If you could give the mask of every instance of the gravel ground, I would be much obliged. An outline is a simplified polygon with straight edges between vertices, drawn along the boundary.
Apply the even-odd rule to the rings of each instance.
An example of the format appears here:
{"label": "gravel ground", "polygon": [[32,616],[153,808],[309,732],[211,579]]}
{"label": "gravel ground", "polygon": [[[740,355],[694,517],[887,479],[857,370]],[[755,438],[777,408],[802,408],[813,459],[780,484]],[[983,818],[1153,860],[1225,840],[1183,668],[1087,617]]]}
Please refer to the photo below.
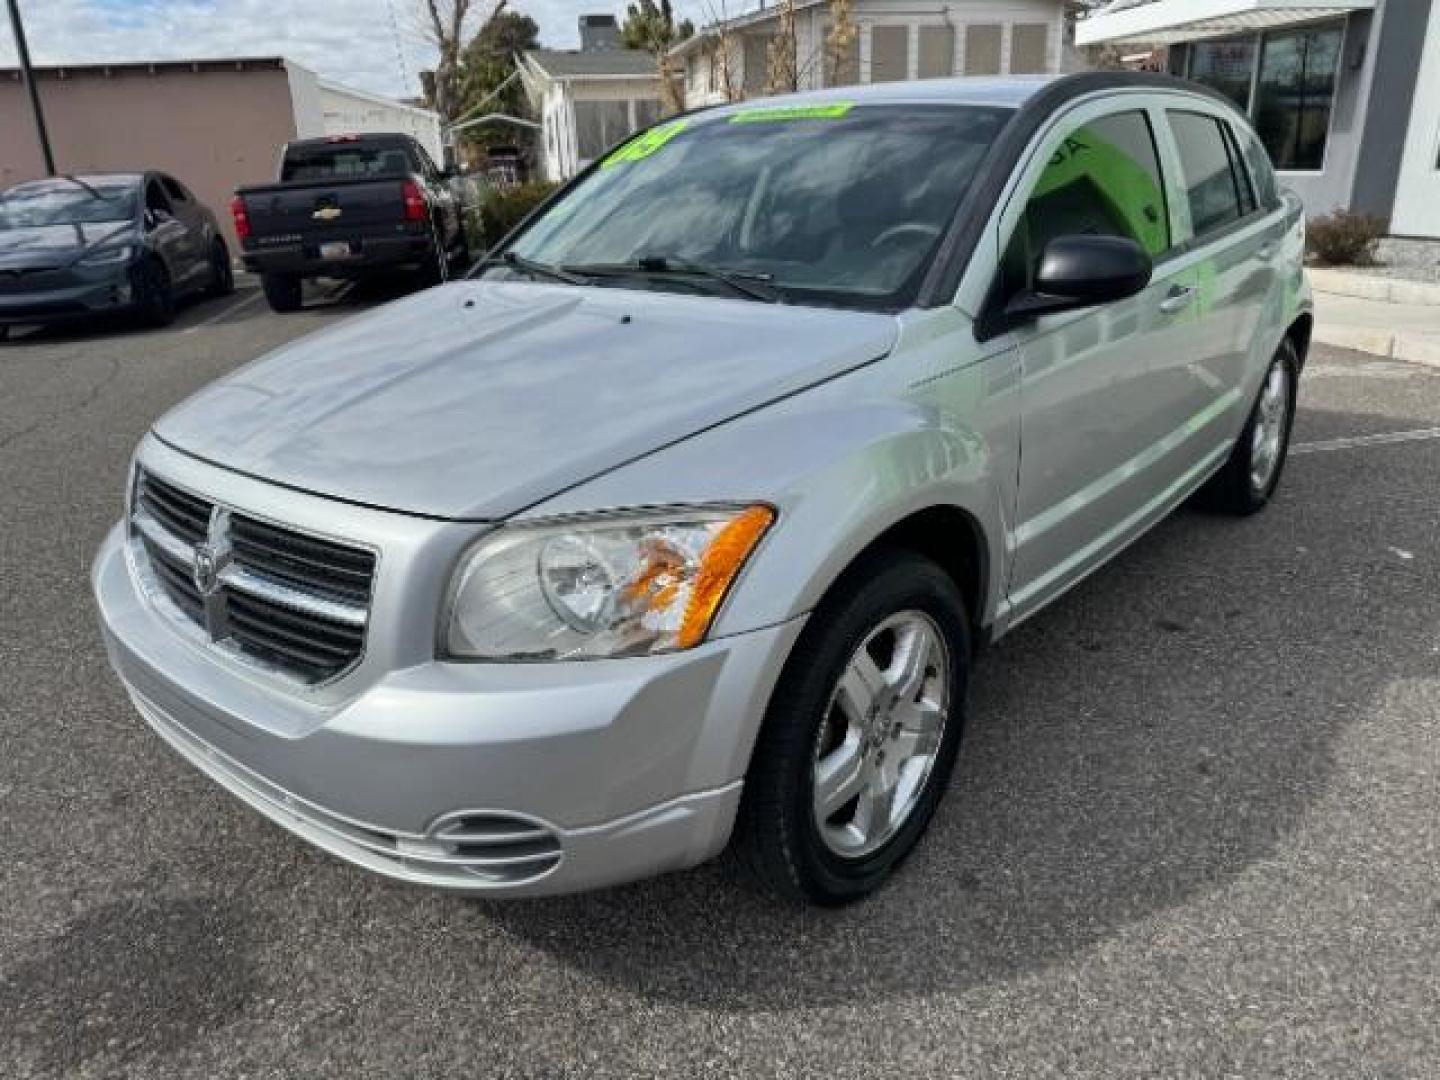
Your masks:
{"label": "gravel ground", "polygon": [[246,809],[171,754],[134,715],[104,664],[86,584],[88,560],[118,510],[127,455],[153,417],[188,391],[266,349],[350,310],[333,307],[277,319],[243,295],[239,311],[197,307],[169,332],[24,337],[0,349],[0,473],[6,480],[0,543],[0,803],[7,856],[0,884],[0,1056],[6,1076],[755,1076],[1431,1077],[1440,1074],[1440,673],[1439,440],[1351,445],[1351,437],[1440,426],[1440,373],[1317,348],[1304,384],[1296,454],[1274,505],[1247,522],[1183,511],[988,655],[977,672],[971,730],[953,786],[929,836],[892,886],[871,902],[837,913],[779,911],[752,895],[724,864],[600,894],[513,904],[466,902],[389,884],[311,850]]}

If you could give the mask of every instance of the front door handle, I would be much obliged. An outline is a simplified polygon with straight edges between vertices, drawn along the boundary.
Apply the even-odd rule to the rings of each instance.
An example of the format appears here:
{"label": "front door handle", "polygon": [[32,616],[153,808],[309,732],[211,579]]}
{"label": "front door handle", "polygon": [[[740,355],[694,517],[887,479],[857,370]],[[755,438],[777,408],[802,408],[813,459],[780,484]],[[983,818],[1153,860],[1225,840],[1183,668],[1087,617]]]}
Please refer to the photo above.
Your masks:
{"label": "front door handle", "polygon": [[1169,314],[1181,311],[1193,301],[1196,289],[1192,286],[1173,285],[1167,293],[1165,299],[1160,303],[1159,308],[1161,312]]}

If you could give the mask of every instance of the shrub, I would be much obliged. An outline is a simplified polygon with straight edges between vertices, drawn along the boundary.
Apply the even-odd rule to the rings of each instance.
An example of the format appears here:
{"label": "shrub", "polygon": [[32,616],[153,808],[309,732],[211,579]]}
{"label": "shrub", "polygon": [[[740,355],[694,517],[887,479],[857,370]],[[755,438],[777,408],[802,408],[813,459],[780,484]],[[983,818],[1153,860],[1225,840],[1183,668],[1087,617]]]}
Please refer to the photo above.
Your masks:
{"label": "shrub", "polygon": [[556,185],[544,182],[532,182],[505,189],[495,189],[482,205],[480,213],[482,235],[487,248],[493,247],[536,206],[553,192]]}
{"label": "shrub", "polygon": [[1337,209],[1330,214],[1311,219],[1306,226],[1307,246],[1320,262],[1330,265],[1368,265],[1373,263],[1377,243],[1386,233],[1387,223],[1381,218],[1368,214]]}

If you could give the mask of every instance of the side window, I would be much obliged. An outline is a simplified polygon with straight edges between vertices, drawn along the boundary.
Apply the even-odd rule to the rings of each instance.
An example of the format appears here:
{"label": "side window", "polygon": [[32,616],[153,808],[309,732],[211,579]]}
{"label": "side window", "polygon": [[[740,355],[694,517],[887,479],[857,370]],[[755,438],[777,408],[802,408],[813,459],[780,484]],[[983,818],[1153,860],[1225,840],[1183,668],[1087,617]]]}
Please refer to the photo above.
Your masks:
{"label": "side window", "polygon": [[1228,124],[1223,125],[1227,152],[1230,158],[1232,171],[1235,175],[1242,216],[1255,211],[1257,207],[1257,200],[1249,172],[1241,157],[1233,128]]}
{"label": "side window", "polygon": [[1002,259],[1002,275],[1007,295],[1029,285],[1046,243],[1058,236],[1084,234],[1126,237],[1137,242],[1154,258],[1171,247],[1161,170],[1153,134],[1146,114],[1141,109],[1112,114],[1092,120],[1069,133],[1058,146],[1029,196],[1026,207]]}
{"label": "side window", "polygon": [[1254,183],[1256,195],[1260,205],[1268,209],[1274,209],[1279,204],[1279,197],[1277,181],[1268,155],[1254,132],[1246,128],[1237,128],[1235,132],[1240,144],[1243,157],[1249,168],[1249,172]]}
{"label": "side window", "polygon": [[1206,114],[1170,110],[1168,116],[1180,155],[1184,189],[1190,209],[1194,235],[1196,240],[1225,227],[1243,216],[1246,211],[1235,160],[1225,138],[1223,120]]}
{"label": "side window", "polygon": [[146,185],[146,209],[152,212],[163,213],[173,216],[173,211],[169,200],[162,189],[161,185],[156,179],[150,179]]}
{"label": "side window", "polygon": [[184,203],[190,201],[183,188],[173,178],[163,175],[160,179],[165,192],[172,201],[176,203]]}

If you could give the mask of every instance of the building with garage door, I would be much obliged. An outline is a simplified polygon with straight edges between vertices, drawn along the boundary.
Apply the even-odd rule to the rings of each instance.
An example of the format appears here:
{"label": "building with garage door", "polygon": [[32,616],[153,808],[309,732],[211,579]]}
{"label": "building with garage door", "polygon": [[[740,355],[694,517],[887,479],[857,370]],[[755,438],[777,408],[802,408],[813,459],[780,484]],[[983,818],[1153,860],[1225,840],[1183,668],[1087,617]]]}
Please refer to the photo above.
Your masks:
{"label": "building with garage door", "polygon": [[1116,45],[1121,51],[1164,46],[1168,70],[1210,85],[1232,99],[1250,117],[1277,168],[1281,183],[1298,193],[1311,217],[1341,208],[1374,214],[1389,221],[1392,235],[1440,239],[1440,12],[1430,0],[1115,0],[1076,25],[1077,45]]}
{"label": "building with garage door", "polygon": [[[851,11],[857,33],[841,47],[829,41],[831,0],[795,0],[795,65],[799,89],[967,75],[1052,74],[1081,66],[1064,42],[1064,3],[1060,0],[953,0],[936,4],[918,4],[911,0],[852,0]],[[780,27],[781,9],[773,2],[744,15],[713,23],[674,49],[671,55],[683,71],[685,104],[691,108],[763,96],[771,85],[768,57]]]}
{"label": "building with garage door", "polygon": [[[281,147],[292,139],[350,132],[397,131],[417,136],[437,160],[441,155],[438,115],[432,112],[348,88],[322,78],[291,60],[260,58],[57,66],[37,69],[37,79],[57,168],[62,173],[159,170],[178,177],[232,229],[226,209],[235,186],[273,180]],[[44,169],[20,72],[0,68],[0,188],[43,175]]]}

